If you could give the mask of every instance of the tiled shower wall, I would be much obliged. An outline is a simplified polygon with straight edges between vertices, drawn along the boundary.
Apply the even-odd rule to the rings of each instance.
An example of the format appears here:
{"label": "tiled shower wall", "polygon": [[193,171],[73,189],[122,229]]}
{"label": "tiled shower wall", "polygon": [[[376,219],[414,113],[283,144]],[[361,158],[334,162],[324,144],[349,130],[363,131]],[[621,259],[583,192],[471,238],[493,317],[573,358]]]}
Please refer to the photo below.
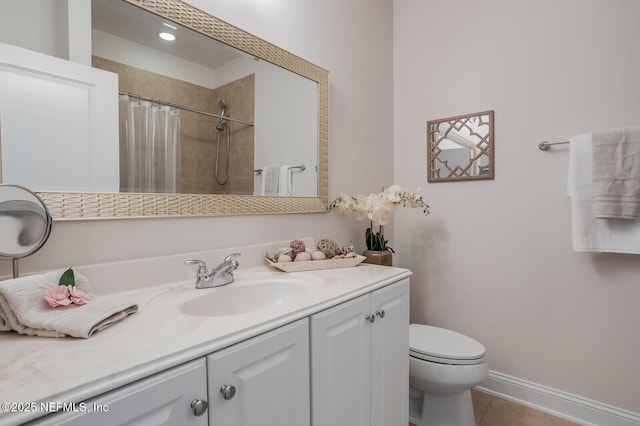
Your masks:
{"label": "tiled shower wall", "polygon": [[[253,195],[254,191],[254,127],[238,123],[228,122],[225,130],[219,133],[219,142],[220,150],[219,154],[218,179],[222,181],[226,173],[224,166],[226,162],[227,142],[227,131],[231,131],[229,174],[226,193],[235,194]],[[219,105],[219,100],[224,99],[226,103],[226,114],[244,121],[254,123],[255,85],[255,76],[252,74],[219,87],[214,90],[215,105]],[[224,188],[217,183],[214,178],[214,193],[225,193]],[[218,145],[216,134],[216,146]]]}
{"label": "tiled shower wall", "polygon": [[[218,164],[218,177],[221,182],[226,175],[227,130],[231,128],[231,147],[227,185],[219,185],[214,178],[218,133],[214,126],[219,122],[217,118],[182,110],[180,114],[181,172],[180,193],[208,193],[253,194],[254,152],[254,127],[229,122],[226,130],[220,132],[220,148]],[[119,90],[211,113],[220,114],[219,100],[225,99],[227,105],[226,114],[250,123],[254,121],[255,90],[255,79],[253,74],[227,84],[216,89],[211,89],[130,66],[106,59],[94,56],[93,61],[94,67],[117,73],[119,77]]]}

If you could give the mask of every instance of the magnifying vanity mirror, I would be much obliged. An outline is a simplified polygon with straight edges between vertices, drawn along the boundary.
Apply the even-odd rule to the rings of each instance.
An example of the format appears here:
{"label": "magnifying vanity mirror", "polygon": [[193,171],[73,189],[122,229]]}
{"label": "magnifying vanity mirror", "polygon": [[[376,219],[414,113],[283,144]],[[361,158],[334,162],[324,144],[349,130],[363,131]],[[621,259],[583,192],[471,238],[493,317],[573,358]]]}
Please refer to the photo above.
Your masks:
{"label": "magnifying vanity mirror", "polygon": [[494,161],[494,110],[427,121],[427,142],[428,174],[427,178],[429,182],[447,182],[465,180],[472,180],[493,179],[495,166]]}
{"label": "magnifying vanity mirror", "polygon": [[[108,166],[110,183],[97,189],[89,187],[89,179],[63,187],[55,187],[45,176],[36,184],[7,179],[12,168],[26,171],[34,163],[34,148],[21,166],[9,156],[10,138],[2,137],[3,182],[29,186],[44,200],[55,220],[77,219],[325,212],[328,206],[328,71],[179,0],[92,0],[93,67],[118,74],[118,91],[129,96],[128,102],[137,106],[145,103],[161,112],[166,109],[179,113],[180,147],[163,141],[163,150],[174,152],[174,157],[157,157],[162,164],[173,163],[165,169],[175,177],[172,184],[157,186],[157,160],[150,160],[155,166],[144,168],[131,159],[137,143],[123,143],[122,133],[130,133],[135,121],[120,127],[120,141],[116,140],[108,156],[103,150],[98,160],[73,160],[75,165],[95,164],[106,169],[107,158],[114,160],[116,166]],[[152,175],[150,184],[131,183],[131,175]],[[276,190],[268,183],[274,178],[288,183],[287,191]],[[157,38],[160,31],[176,36],[175,45]],[[120,120],[135,118],[130,110],[123,111],[120,100]],[[96,150],[79,146],[73,153]]]}
{"label": "magnifying vanity mirror", "polygon": [[33,254],[42,247],[48,238],[51,230],[52,220],[50,213],[40,198],[28,189],[15,185],[0,185],[0,257],[12,259],[13,263],[13,278],[18,277],[18,259]]}

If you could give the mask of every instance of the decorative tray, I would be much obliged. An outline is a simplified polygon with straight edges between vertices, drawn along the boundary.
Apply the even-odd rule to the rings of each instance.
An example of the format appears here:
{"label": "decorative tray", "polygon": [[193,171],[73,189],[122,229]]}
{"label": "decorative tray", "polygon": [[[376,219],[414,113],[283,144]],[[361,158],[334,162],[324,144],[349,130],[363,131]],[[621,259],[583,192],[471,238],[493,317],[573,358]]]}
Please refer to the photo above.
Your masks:
{"label": "decorative tray", "polygon": [[265,260],[271,265],[285,272],[297,272],[328,269],[352,267],[358,265],[366,259],[364,256],[358,255],[356,257],[336,259],[301,261],[284,262],[280,263],[272,261],[269,257],[265,257]]}

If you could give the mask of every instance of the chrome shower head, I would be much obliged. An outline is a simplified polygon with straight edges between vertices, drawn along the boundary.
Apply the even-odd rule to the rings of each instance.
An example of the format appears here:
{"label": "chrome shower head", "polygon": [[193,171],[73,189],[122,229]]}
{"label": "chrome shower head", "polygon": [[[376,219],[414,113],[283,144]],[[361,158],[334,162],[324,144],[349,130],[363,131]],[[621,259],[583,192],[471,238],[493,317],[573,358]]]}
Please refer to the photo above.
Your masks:
{"label": "chrome shower head", "polygon": [[225,129],[226,124],[226,120],[222,119],[215,125],[215,129],[219,131],[224,131]]}

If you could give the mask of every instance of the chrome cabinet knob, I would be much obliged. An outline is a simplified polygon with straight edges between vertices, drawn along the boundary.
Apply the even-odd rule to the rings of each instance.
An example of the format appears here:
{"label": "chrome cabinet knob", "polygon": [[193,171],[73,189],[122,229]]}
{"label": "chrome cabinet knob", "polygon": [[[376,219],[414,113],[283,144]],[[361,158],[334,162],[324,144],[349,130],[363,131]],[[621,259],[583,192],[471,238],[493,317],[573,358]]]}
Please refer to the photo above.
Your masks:
{"label": "chrome cabinet knob", "polygon": [[376,311],[376,315],[380,317],[381,319],[385,317],[385,311],[382,309],[380,309]]}
{"label": "chrome cabinet knob", "polygon": [[195,399],[191,401],[191,405],[192,411],[195,416],[200,416],[204,414],[207,410],[208,406],[207,400]]}
{"label": "chrome cabinet knob", "polygon": [[375,315],[371,314],[369,314],[365,316],[365,319],[369,321],[370,323],[374,323],[375,321],[375,317],[376,319]]}
{"label": "chrome cabinet knob", "polygon": [[229,400],[233,398],[236,394],[236,390],[235,386],[231,385],[224,385],[220,388],[220,392],[225,400]]}

